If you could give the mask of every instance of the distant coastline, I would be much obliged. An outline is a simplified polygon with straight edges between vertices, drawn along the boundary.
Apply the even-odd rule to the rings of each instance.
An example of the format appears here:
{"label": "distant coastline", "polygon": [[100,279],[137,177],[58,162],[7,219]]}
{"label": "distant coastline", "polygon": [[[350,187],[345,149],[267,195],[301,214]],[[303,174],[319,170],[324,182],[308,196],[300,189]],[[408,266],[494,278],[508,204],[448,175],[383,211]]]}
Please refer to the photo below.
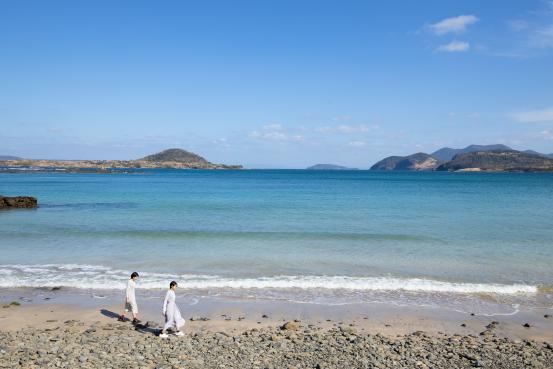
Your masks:
{"label": "distant coastline", "polygon": [[220,169],[243,169],[243,165],[234,165],[218,164],[210,162],[198,155],[181,149],[168,149],[161,152],[147,156],[143,158],[135,160],[59,160],[8,158],[8,160],[0,160],[0,172],[21,172],[22,170],[35,171],[43,171],[76,172],[83,173],[100,172],[104,173],[115,172],[120,172],[125,169]]}

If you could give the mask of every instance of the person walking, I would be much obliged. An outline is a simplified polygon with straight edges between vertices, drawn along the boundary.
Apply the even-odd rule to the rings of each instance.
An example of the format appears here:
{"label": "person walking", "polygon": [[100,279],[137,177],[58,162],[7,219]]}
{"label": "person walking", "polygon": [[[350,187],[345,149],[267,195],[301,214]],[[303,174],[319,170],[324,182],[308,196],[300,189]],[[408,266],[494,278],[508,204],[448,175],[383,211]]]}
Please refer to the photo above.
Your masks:
{"label": "person walking", "polygon": [[165,318],[165,324],[161,333],[159,336],[161,338],[168,338],[167,329],[171,328],[171,329],[175,330],[175,335],[180,336],[185,335],[180,330],[180,328],[185,325],[185,321],[182,317],[179,309],[176,303],[176,296],[175,292],[177,288],[177,282],[171,281],[163,305],[162,313]]}
{"label": "person walking", "polygon": [[137,324],[141,322],[138,318],[138,310],[135,293],[136,283],[140,275],[136,272],[133,272],[128,280],[126,289],[124,309],[124,313],[119,316],[119,321],[126,321],[125,313],[131,312],[133,318],[132,323]]}

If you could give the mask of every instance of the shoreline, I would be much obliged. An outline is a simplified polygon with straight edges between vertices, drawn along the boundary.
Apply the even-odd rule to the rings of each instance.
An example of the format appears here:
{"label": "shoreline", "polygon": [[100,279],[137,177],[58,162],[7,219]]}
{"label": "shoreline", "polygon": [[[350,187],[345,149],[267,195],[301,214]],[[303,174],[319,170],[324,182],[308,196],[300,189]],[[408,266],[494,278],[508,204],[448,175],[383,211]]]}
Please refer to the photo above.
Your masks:
{"label": "shoreline", "polygon": [[[335,305],[248,298],[233,298],[218,296],[194,296],[182,291],[177,291],[177,302],[187,323],[186,330],[197,331],[243,331],[248,329],[277,327],[287,321],[297,320],[326,330],[345,325],[353,326],[364,332],[378,333],[390,337],[422,331],[432,335],[441,334],[480,335],[491,322],[498,322],[493,332],[501,337],[512,339],[530,339],[553,344],[553,307],[533,308],[521,308],[513,314],[489,316],[456,311],[442,307],[402,305],[386,303],[355,303]],[[64,321],[68,317],[90,324],[97,321],[108,323],[122,310],[123,292],[116,291],[103,295],[97,291],[70,291],[63,289],[26,288],[22,289],[0,289],[0,302],[4,305],[16,300],[22,306],[12,306],[0,309],[0,331],[15,331],[26,327],[43,328],[51,327],[48,320]],[[162,323],[161,310],[163,290],[159,294],[137,295],[141,320]]]}

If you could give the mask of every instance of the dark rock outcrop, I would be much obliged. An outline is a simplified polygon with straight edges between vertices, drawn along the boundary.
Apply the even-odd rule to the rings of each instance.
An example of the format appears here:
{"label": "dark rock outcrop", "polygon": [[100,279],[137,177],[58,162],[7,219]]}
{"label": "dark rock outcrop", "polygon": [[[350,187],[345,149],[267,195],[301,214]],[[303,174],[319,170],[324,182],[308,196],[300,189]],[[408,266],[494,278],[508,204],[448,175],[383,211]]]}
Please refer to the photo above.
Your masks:
{"label": "dark rock outcrop", "polygon": [[480,151],[457,155],[450,161],[439,166],[436,170],[445,171],[511,171],[534,172],[540,172],[542,171],[553,172],[553,159],[538,155],[512,150],[497,150],[495,151]]}
{"label": "dark rock outcrop", "polygon": [[27,196],[8,197],[4,197],[0,195],[0,209],[24,208],[38,208],[38,203],[36,198]]}
{"label": "dark rock outcrop", "polygon": [[370,170],[383,170],[387,171],[398,170],[413,170],[417,171],[424,170],[432,170],[436,168],[439,163],[437,159],[430,155],[421,152],[407,156],[390,156],[378,162],[371,167]]}

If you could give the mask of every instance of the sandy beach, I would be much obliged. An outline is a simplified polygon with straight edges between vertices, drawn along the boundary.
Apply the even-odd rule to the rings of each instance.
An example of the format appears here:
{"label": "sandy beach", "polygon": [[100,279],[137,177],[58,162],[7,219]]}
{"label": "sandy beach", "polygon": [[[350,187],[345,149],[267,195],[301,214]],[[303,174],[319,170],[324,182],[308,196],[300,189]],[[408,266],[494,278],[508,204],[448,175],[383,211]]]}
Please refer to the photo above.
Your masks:
{"label": "sandy beach", "polygon": [[[162,319],[159,300],[153,298],[139,302],[142,324],[121,323],[116,319],[121,307],[118,294],[103,298],[60,291],[28,290],[4,290],[1,295],[4,306],[0,311],[0,367],[51,367],[122,368],[126,367],[157,368],[221,367],[252,368],[384,368],[425,367],[550,368],[553,361],[553,320],[550,309],[538,309],[505,316],[483,316],[460,313],[438,308],[411,307],[376,304],[325,305],[292,303],[284,301],[238,300],[210,297],[191,301],[183,298],[181,309],[186,320],[185,337],[171,336],[166,342],[157,337]],[[22,305],[9,305],[15,300]]]}

